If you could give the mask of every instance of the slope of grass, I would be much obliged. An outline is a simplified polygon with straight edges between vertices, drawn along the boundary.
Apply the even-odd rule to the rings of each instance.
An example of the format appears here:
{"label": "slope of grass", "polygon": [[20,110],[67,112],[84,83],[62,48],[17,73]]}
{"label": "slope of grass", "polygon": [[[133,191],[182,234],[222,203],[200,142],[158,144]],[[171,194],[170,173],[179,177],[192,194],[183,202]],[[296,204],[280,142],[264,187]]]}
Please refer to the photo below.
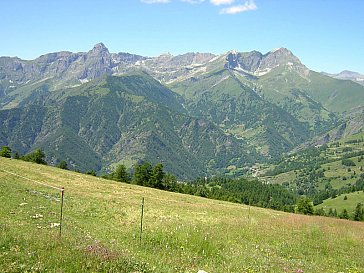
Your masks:
{"label": "slope of grass", "polygon": [[[357,204],[360,203],[364,204],[364,193],[363,191],[359,191],[357,192],[356,192],[345,194],[340,195],[335,198],[331,198],[326,200],[321,204],[315,207],[318,208],[324,208],[327,212],[330,208],[335,209],[339,212],[340,212],[345,209],[347,210],[349,214],[352,214]],[[345,201],[345,195],[347,199]]]}
{"label": "slope of grass", "polygon": [[[65,186],[65,197],[63,235],[59,238],[57,228],[51,228],[51,224],[59,222],[60,192],[10,174],[0,170],[0,272],[48,271],[53,272],[99,271],[104,272],[196,272],[201,269],[210,272],[362,272],[364,268],[364,247],[364,223],[328,218],[297,215],[185,195],[165,192],[133,185],[118,183],[50,167],[14,160],[0,158],[0,169],[53,185]],[[139,239],[140,202],[145,197],[144,226],[141,244]]]}

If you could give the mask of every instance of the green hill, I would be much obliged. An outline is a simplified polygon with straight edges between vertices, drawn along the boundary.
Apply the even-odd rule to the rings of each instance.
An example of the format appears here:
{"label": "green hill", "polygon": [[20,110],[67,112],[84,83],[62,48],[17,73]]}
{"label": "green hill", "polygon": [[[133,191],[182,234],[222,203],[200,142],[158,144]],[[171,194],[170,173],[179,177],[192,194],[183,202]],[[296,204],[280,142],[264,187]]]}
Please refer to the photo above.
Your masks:
{"label": "green hill", "polygon": [[362,191],[358,191],[352,193],[344,194],[337,196],[338,197],[328,199],[323,201],[323,203],[316,206],[316,208],[322,208],[326,211],[327,211],[331,208],[332,209],[336,209],[338,213],[345,209],[347,210],[349,214],[353,214],[352,213],[355,209],[358,203],[364,204],[364,192]]}
{"label": "green hill", "polygon": [[[134,185],[113,182],[94,177],[46,166],[15,160],[0,158],[0,201],[2,205],[0,212],[0,272],[64,271],[69,272],[194,272],[201,270],[208,272],[360,272],[364,270],[364,250],[362,246],[364,242],[364,223],[322,217],[298,215],[218,201],[192,196],[166,192]],[[58,238],[58,228],[51,227],[59,222],[60,196],[59,191],[43,186],[16,175],[52,185],[65,187],[64,219],[62,237]],[[143,233],[141,244],[139,240],[139,229],[141,202],[143,196],[145,201]]]}
{"label": "green hill", "polygon": [[[278,157],[282,152],[291,150],[292,148],[308,139],[310,135],[308,126],[291,115],[291,114],[275,105],[266,101],[254,91],[250,83],[233,71],[222,69],[208,73],[196,78],[176,83],[170,85],[171,89],[181,95],[186,99],[186,108],[192,115],[202,117],[216,124],[227,133],[239,139],[245,139],[251,146],[255,147],[260,154],[266,157]],[[258,156],[255,160],[260,160]]]}
{"label": "green hill", "polygon": [[259,170],[261,180],[271,183],[283,184],[294,192],[308,196],[313,200],[315,205],[321,204],[323,201],[334,209],[336,204],[338,204],[337,210],[341,212],[342,208],[339,202],[333,201],[338,195],[342,194],[346,195],[353,192],[364,190],[364,133],[357,133],[343,138],[338,141],[330,142],[322,146],[310,147],[284,157],[278,162],[269,166],[265,166]]}

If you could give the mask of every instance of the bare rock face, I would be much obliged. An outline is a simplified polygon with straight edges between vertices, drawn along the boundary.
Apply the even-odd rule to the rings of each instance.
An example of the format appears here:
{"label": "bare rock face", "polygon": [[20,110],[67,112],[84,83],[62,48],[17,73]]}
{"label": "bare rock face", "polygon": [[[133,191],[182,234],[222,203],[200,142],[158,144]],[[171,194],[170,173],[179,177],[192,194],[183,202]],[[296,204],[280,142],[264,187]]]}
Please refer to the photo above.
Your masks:
{"label": "bare rock face", "polygon": [[234,69],[257,76],[263,75],[276,68],[282,66],[287,67],[300,73],[304,73],[308,69],[288,49],[282,48],[272,51],[264,55],[257,51],[239,53],[234,50],[224,55],[217,56],[209,53],[188,53],[176,56],[167,53],[154,58],[150,58],[128,53],[110,53],[107,47],[102,43],[97,43],[90,51],[75,53],[65,51],[46,54],[41,56],[34,60],[22,60],[18,58],[0,57],[0,93],[6,93],[10,86],[16,87],[21,84],[43,81],[47,79],[51,79],[57,87],[62,87],[72,86],[86,82],[105,74],[109,75],[120,74],[127,72],[134,69],[141,69],[145,70],[159,80],[166,83],[193,77],[212,69],[221,68]]}
{"label": "bare rock face", "polygon": [[78,84],[88,81],[105,74],[112,74],[118,71],[119,66],[133,65],[138,61],[146,57],[125,53],[111,54],[107,48],[103,43],[97,43],[90,51],[86,52],[74,53],[65,51],[46,54],[41,56],[34,60],[22,60],[18,58],[4,57],[0,57],[0,89],[4,93],[12,86],[16,87],[21,84],[42,81],[42,80],[51,79],[59,86],[66,86]]}
{"label": "bare rock face", "polygon": [[323,72],[321,73],[328,76],[329,76],[333,78],[344,80],[350,80],[360,84],[364,86],[364,75],[360,74],[361,73],[345,70],[337,74],[331,74]]}
{"label": "bare rock face", "polygon": [[246,52],[238,53],[234,51],[229,52],[226,57],[226,61],[225,68],[239,70],[259,76],[263,75],[278,67],[286,67],[291,70],[304,74],[308,73],[308,70],[292,52],[285,48],[278,48],[280,49],[273,50],[264,55],[258,51]]}

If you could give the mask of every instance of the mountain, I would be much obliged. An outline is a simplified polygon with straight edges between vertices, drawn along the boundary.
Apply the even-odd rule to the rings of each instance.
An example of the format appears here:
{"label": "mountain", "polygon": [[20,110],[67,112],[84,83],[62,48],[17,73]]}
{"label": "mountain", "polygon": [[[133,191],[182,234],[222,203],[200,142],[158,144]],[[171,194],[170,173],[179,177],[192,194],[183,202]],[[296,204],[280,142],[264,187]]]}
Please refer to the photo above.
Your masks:
{"label": "mountain", "polygon": [[347,71],[349,70],[345,70],[337,74],[331,74],[323,72],[321,73],[328,76],[329,76],[333,78],[345,80],[349,80],[353,81],[362,85],[364,85],[364,75],[361,74],[357,72]]}
{"label": "mountain", "polygon": [[24,60],[14,57],[0,57],[0,145],[8,145],[22,154],[38,148],[44,149],[51,164],[65,158],[72,167],[82,170],[93,169],[107,171],[120,162],[130,167],[138,161],[162,162],[169,171],[184,179],[208,174],[229,173],[241,173],[256,162],[266,162],[324,135],[345,124],[360,124],[361,115],[349,114],[364,106],[364,87],[351,81],[336,79],[310,70],[287,48],[279,48],[264,54],[257,51],[247,52],[230,51],[220,55],[205,53],[188,53],[176,56],[167,53],[157,57],[148,57],[125,53],[110,53],[105,44],[99,43],[87,52],[60,52],[43,55],[34,60]]}
{"label": "mountain", "polygon": [[0,111],[0,122],[2,126],[0,145],[8,145],[18,152],[24,153],[36,148],[42,148],[47,155],[48,162],[56,163],[63,158],[73,167],[82,170],[108,168],[111,164],[124,163],[130,167],[139,160],[147,160],[153,163],[163,162],[167,170],[172,172],[181,178],[192,178],[229,165],[231,160],[243,165],[252,161],[252,156],[247,153],[250,149],[254,153],[245,142],[227,135],[219,128],[212,123],[205,120],[190,117],[180,103],[180,97],[143,72],[126,74],[122,76],[105,76],[76,87],[49,92],[43,99],[37,99],[23,107]]}

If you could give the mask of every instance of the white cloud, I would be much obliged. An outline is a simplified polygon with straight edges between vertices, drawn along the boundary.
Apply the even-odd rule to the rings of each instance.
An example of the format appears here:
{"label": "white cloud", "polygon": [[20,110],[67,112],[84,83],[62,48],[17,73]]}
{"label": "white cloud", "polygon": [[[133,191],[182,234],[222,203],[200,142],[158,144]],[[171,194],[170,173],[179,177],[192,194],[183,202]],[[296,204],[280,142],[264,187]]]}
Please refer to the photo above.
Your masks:
{"label": "white cloud", "polygon": [[185,2],[191,4],[198,4],[203,2],[206,0],[182,0],[180,1]]}
{"label": "white cloud", "polygon": [[171,1],[169,0],[141,0],[141,2],[148,4],[163,3],[168,3]]}
{"label": "white cloud", "polygon": [[233,3],[234,3],[235,0],[210,0],[210,2],[214,5],[229,5]]}
{"label": "white cloud", "polygon": [[245,2],[245,4],[241,5],[237,5],[226,8],[221,9],[220,12],[222,14],[235,14],[248,11],[256,10],[257,8],[257,7],[253,0],[248,0],[250,1]]}

